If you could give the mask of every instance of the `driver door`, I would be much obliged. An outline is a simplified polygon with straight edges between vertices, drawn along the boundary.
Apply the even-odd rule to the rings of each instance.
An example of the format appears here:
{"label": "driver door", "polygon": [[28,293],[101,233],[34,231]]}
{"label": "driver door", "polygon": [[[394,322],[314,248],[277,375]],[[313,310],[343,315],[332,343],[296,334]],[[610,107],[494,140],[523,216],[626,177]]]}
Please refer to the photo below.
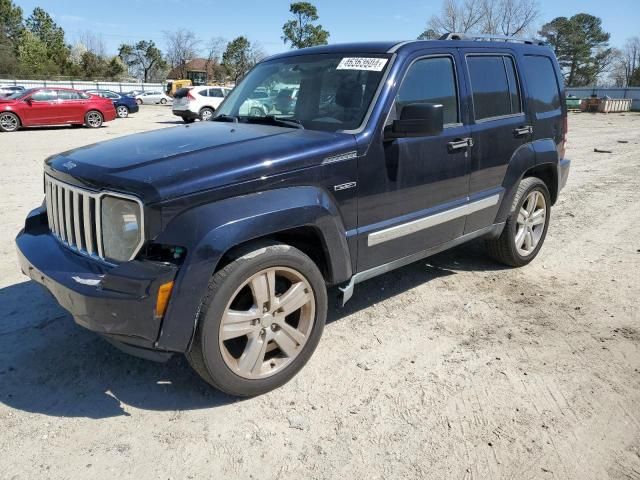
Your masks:
{"label": "driver door", "polygon": [[449,53],[445,52],[434,55],[424,54],[415,58],[406,70],[395,97],[385,127],[398,119],[405,105],[418,103],[443,104],[444,128],[440,135],[400,138],[385,141],[383,135],[373,142],[366,157],[359,162],[358,255],[358,271],[362,271],[438,246],[462,235],[465,223],[464,205],[467,201],[470,163],[469,152],[470,127],[463,125],[457,53],[453,48]]}
{"label": "driver door", "polygon": [[56,91],[51,89],[43,89],[37,91],[30,96],[29,99],[25,99],[25,106],[22,119],[25,126],[36,125],[51,125],[59,123],[58,97]]}

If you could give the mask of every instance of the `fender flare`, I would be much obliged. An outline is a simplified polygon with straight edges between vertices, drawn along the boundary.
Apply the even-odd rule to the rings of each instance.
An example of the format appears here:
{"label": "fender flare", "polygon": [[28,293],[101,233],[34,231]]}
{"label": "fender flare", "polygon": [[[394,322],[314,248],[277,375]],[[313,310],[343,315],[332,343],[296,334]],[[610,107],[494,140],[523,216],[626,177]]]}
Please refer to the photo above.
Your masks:
{"label": "fender flare", "polygon": [[[558,155],[554,142],[550,139],[541,139],[520,146],[514,153],[511,158],[503,181],[504,195],[494,223],[501,223],[505,222],[509,215],[511,206],[519,183],[526,173],[534,168],[542,166],[547,164],[554,167],[558,165]],[[556,173],[556,167],[552,170]]]}
{"label": "fender flare", "polygon": [[325,248],[330,283],[343,282],[352,276],[351,261],[344,225],[336,205],[325,191],[317,187],[302,186],[277,189],[235,197],[195,207],[175,217],[163,232],[155,239],[156,243],[185,246],[187,250],[187,256],[176,278],[171,300],[164,318],[156,346],[167,350],[186,351],[193,335],[198,312],[210,279],[220,260],[231,248],[253,240],[295,228],[312,227],[318,234]]}

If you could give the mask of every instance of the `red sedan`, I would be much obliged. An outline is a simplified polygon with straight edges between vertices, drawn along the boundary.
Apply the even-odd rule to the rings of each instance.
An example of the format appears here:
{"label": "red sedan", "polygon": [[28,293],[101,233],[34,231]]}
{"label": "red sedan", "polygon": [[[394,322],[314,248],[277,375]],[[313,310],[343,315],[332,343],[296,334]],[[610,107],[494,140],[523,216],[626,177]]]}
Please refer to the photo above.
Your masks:
{"label": "red sedan", "polygon": [[104,122],[115,120],[116,112],[111,100],[76,90],[59,88],[35,88],[16,93],[8,97],[0,99],[0,131],[9,132],[15,131],[22,127],[71,124],[72,125],[84,125],[91,128],[99,128]]}

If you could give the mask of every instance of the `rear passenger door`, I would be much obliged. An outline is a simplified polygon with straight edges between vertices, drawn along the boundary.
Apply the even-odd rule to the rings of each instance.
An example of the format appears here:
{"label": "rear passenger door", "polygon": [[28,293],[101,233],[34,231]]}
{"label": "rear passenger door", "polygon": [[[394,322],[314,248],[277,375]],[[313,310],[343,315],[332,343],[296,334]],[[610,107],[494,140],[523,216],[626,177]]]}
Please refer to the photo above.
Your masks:
{"label": "rear passenger door", "polygon": [[58,119],[60,123],[82,122],[84,119],[84,109],[85,101],[78,92],[67,90],[57,90],[58,98],[58,111],[59,109]]}
{"label": "rear passenger door", "polygon": [[470,112],[473,143],[471,158],[469,185],[470,203],[478,202],[488,206],[468,215],[464,234],[475,231],[492,224],[496,216],[503,190],[502,185],[510,159],[518,148],[531,141],[532,126],[524,110],[518,71],[515,55],[510,51],[486,53],[486,50],[463,49],[467,71],[467,82],[471,99]]}

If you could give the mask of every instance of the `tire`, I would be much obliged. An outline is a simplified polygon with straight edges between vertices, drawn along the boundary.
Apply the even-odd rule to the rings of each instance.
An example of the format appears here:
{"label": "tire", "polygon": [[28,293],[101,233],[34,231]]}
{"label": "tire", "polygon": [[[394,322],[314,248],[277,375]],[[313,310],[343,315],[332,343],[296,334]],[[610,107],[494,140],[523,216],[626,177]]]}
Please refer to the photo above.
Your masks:
{"label": "tire", "polygon": [[209,107],[205,107],[201,109],[199,113],[199,117],[201,121],[210,121],[214,114],[214,110]]}
{"label": "tire", "polygon": [[184,123],[189,124],[196,122],[194,118],[183,117],[183,119]]}
{"label": "tire", "polygon": [[121,106],[116,107],[116,111],[118,118],[127,118],[129,114],[129,109],[128,107],[124,105],[119,105]]}
{"label": "tire", "polygon": [[142,105],[143,104],[143,100],[141,99],[136,99],[136,103],[139,105]]}
{"label": "tire", "polygon": [[[193,369],[209,384],[222,391],[235,396],[252,396],[265,393],[286,383],[304,366],[315,350],[322,334],[327,314],[327,294],[324,279],[315,263],[306,255],[294,247],[273,242],[251,244],[240,250],[233,261],[213,275],[202,303],[192,344],[186,356]],[[243,310],[248,315],[240,322],[237,310]],[[256,299],[270,299],[258,307]],[[237,334],[237,328],[248,334]],[[252,313],[260,319],[250,319]],[[266,288],[270,284],[276,285],[273,289]],[[223,331],[230,339],[222,338]],[[234,314],[224,316],[231,309]],[[302,307],[292,309],[302,302]],[[262,291],[264,295],[255,293]]]}
{"label": "tire", "polygon": [[100,128],[104,122],[104,118],[100,111],[94,110],[90,110],[92,111],[87,112],[85,116],[85,126],[92,128]]}
{"label": "tire", "polygon": [[5,132],[12,132],[16,131],[20,128],[21,124],[20,118],[16,114],[9,112],[2,112],[0,115],[0,131]]}
{"label": "tire", "polygon": [[266,116],[266,114],[263,109],[262,109],[258,107],[251,107],[249,114],[251,116],[258,117],[262,117]]}
{"label": "tire", "polygon": [[[537,256],[545,240],[550,220],[550,207],[551,203],[549,191],[545,183],[537,177],[527,177],[520,181],[513,201],[509,216],[506,221],[502,234],[496,239],[492,239],[487,242],[489,254],[496,260],[509,266],[520,267],[528,264]],[[532,212],[527,211],[532,208]]]}
{"label": "tire", "polygon": [[168,101],[164,98],[162,98],[159,103],[163,105],[165,105],[167,102]]}

